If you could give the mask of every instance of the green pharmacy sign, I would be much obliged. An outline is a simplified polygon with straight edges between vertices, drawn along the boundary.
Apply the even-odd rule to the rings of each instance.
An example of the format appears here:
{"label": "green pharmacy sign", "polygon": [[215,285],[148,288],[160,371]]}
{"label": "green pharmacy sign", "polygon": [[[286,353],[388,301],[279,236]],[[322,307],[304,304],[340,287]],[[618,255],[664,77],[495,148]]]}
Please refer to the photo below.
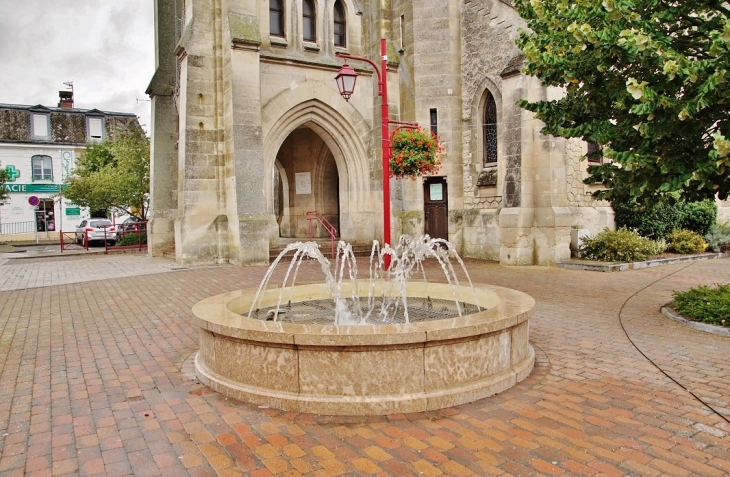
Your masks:
{"label": "green pharmacy sign", "polygon": [[9,165],[5,167],[5,170],[7,174],[8,179],[10,182],[14,182],[19,176],[20,175],[20,171],[16,169],[13,165]]}
{"label": "green pharmacy sign", "polygon": [[59,193],[59,184],[31,184],[9,183],[5,183],[1,185],[3,189],[10,193]]}

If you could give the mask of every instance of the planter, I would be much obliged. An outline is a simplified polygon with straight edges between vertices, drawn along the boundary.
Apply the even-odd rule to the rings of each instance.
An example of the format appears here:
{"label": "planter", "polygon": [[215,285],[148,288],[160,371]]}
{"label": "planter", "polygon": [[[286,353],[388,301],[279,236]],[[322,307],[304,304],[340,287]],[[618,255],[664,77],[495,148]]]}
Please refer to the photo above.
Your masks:
{"label": "planter", "polygon": [[439,143],[439,139],[429,131],[421,127],[414,129],[399,129],[394,132],[391,138],[392,154],[389,164],[391,177],[398,179],[409,178],[414,179],[420,176],[428,176],[438,173],[441,163],[436,155],[443,150]]}

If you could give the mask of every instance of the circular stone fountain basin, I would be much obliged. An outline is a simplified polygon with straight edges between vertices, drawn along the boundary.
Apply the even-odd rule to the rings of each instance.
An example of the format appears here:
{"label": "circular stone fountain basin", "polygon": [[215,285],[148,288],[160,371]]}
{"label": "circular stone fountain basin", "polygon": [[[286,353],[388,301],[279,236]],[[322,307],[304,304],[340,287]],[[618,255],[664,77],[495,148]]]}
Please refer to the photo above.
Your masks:
{"label": "circular stone fountain basin", "polygon": [[[257,289],[237,291],[211,297],[194,305],[193,310],[200,328],[200,349],[195,360],[197,376],[202,382],[216,391],[236,399],[283,410],[334,415],[375,415],[433,410],[474,401],[508,389],[528,376],[534,364],[534,351],[528,342],[528,324],[535,302],[529,295],[511,289],[474,284],[474,293],[470,287],[454,287],[460,299],[473,303],[475,293],[482,311],[461,317],[414,323],[351,325],[314,325],[267,321],[246,317]],[[448,284],[407,283],[407,296],[454,300],[454,292]],[[332,298],[325,284],[295,285],[291,297],[292,302]],[[272,289],[265,291],[261,308],[276,306],[280,290]],[[343,284],[343,297],[350,294],[347,285]],[[291,292],[288,288],[283,296],[288,300]],[[382,284],[376,282],[376,294]]]}

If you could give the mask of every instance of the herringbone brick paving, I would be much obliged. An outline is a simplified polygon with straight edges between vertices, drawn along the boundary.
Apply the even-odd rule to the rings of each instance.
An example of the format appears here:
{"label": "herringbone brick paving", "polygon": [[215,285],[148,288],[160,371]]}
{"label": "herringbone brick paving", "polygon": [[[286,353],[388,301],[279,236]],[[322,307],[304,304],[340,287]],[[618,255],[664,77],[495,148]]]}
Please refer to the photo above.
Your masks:
{"label": "herringbone brick paving", "polygon": [[[727,259],[611,274],[536,267],[509,268],[467,260],[473,281],[521,289],[537,299],[530,337],[538,355],[535,369],[526,380],[504,393],[466,405],[433,412],[370,417],[334,417],[284,412],[229,400],[197,383],[191,361],[198,344],[190,309],[194,303],[210,295],[257,285],[266,267],[220,267],[173,271],[174,263],[162,259],[114,258],[129,276],[137,265],[146,275],[96,279],[79,283],[42,286],[41,275],[60,277],[59,266],[72,281],[80,280],[78,272],[106,265],[103,256],[62,262],[50,260],[23,265],[24,283],[6,276],[15,265],[0,266],[0,282],[15,290],[0,292],[0,475],[292,475],[322,476],[339,475],[642,475],[730,475],[730,425],[693,396],[697,396],[730,420],[730,339],[695,331],[662,317],[659,307],[670,300],[672,291],[704,283],[730,282]],[[303,266],[300,282],[321,279],[317,266]],[[429,276],[437,279],[438,269],[428,265]]]}

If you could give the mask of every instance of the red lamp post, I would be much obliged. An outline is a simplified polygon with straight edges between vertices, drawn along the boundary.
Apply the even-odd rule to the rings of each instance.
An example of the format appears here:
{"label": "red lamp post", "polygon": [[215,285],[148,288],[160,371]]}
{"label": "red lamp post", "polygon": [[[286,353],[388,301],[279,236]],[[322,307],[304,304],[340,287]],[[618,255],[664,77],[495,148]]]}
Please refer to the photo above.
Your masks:
{"label": "red lamp post", "polygon": [[[381,117],[382,153],[383,199],[384,244],[391,244],[390,215],[389,165],[391,150],[389,131],[389,113],[387,95],[387,63],[386,40],[381,38],[381,64],[380,69],[374,62],[367,58],[354,56],[344,53],[336,53],[339,57],[367,62],[374,68],[378,78],[378,93],[381,98]],[[357,77],[357,73],[345,63],[335,78],[341,95],[347,102],[353,93]],[[388,269],[390,265],[390,256],[386,255],[385,260],[385,268]]]}

